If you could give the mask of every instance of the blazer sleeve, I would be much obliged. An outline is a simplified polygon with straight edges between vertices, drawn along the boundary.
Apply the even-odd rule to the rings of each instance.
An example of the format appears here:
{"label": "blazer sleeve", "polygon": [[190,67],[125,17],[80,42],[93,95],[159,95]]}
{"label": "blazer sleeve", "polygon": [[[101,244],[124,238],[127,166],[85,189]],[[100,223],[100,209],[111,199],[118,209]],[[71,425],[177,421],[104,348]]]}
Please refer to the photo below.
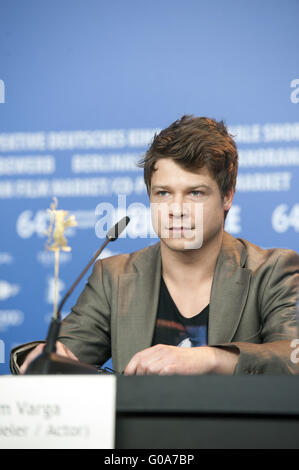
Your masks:
{"label": "blazer sleeve", "polygon": [[296,317],[296,304],[298,300],[299,284],[299,257],[296,252],[289,250],[283,250],[278,256],[269,274],[262,292],[260,301],[261,327],[261,335],[262,343],[258,344],[235,342],[216,346],[229,349],[233,348],[239,352],[239,358],[233,374],[299,374],[299,353],[297,359],[296,350],[299,352],[297,339],[299,335],[298,327]]}
{"label": "blazer sleeve", "polygon": [[[95,365],[101,365],[111,357],[110,336],[110,305],[106,292],[109,291],[109,284],[107,281],[105,291],[102,269],[102,261],[97,261],[94,266],[92,273],[89,278],[84,289],[79,297],[77,302],[69,314],[62,322],[59,336],[57,339],[68,347],[80,361]],[[36,346],[45,341],[36,341],[20,345],[11,350],[10,357],[10,369],[13,374],[20,374],[20,368],[26,357]]]}
{"label": "blazer sleeve", "polygon": [[109,297],[106,292],[109,288],[109,284],[104,285],[102,263],[101,261],[97,261],[89,278],[86,285],[68,316],[63,320],[58,340],[65,344],[75,355],[80,361],[95,365],[101,365],[111,357],[110,324],[110,310],[111,312]]}

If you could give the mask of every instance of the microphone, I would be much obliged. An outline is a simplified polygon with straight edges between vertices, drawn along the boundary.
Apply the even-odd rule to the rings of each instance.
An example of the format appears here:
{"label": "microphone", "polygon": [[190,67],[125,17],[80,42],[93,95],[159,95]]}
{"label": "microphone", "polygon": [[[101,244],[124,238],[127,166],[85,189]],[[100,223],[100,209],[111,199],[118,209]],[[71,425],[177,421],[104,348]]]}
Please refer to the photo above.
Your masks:
{"label": "microphone", "polygon": [[53,316],[51,322],[43,351],[40,355],[29,364],[25,374],[56,374],[60,373],[71,374],[87,374],[98,373],[99,369],[93,366],[74,360],[56,354],[56,342],[59,334],[61,323],[61,311],[64,304],[71,294],[82,278],[110,241],[116,241],[119,236],[129,223],[130,219],[128,216],[125,216],[110,229],[106,235],[106,240],[100,247],[60,302],[57,311]]}

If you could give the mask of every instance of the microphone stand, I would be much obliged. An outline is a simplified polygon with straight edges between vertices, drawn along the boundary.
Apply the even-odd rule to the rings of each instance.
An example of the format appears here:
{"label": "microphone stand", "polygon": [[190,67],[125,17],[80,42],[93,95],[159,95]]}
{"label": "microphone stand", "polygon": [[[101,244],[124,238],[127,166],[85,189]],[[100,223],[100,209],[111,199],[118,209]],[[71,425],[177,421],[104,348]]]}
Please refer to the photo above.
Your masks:
{"label": "microphone stand", "polygon": [[30,375],[43,374],[96,374],[106,371],[97,368],[94,366],[56,354],[56,342],[59,335],[61,324],[61,317],[60,312],[65,302],[71,294],[82,278],[110,241],[115,241],[130,221],[129,217],[126,216],[119,221],[106,235],[106,240],[95,254],[65,295],[60,303],[56,313],[52,318],[43,352],[30,363],[27,368],[25,374]]}

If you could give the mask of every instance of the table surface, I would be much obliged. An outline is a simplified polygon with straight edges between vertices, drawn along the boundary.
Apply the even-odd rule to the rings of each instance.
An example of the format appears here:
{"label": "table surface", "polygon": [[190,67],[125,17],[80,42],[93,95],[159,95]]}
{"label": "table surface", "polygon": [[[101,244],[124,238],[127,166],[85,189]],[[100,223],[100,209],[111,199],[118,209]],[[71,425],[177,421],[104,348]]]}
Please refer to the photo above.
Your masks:
{"label": "table surface", "polygon": [[209,375],[205,376],[137,376],[131,377],[117,376],[117,413],[157,413],[161,412],[170,413],[238,413],[288,415],[299,416],[299,376],[230,376]]}

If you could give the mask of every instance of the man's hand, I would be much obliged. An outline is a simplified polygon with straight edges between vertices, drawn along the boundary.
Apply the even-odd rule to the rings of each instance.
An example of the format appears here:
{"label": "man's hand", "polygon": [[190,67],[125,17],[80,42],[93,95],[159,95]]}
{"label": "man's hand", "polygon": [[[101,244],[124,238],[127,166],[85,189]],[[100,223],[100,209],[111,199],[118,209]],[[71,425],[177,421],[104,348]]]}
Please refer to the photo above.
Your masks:
{"label": "man's hand", "polygon": [[171,375],[175,374],[184,375],[189,375],[213,373],[232,374],[236,365],[238,358],[238,353],[234,351],[230,351],[214,347],[206,346],[190,348],[184,348],[159,344],[141,351],[134,355],[128,364],[124,372],[125,375],[149,375],[153,374],[162,375]]}
{"label": "man's hand", "polygon": [[[45,346],[45,344],[40,344],[34,348],[28,355],[23,363],[20,368],[20,374],[24,374],[27,369],[28,365],[39,355],[41,354]],[[74,360],[78,360],[78,358],[62,343],[58,341],[56,343],[56,353],[61,356],[66,357],[67,357]]]}

